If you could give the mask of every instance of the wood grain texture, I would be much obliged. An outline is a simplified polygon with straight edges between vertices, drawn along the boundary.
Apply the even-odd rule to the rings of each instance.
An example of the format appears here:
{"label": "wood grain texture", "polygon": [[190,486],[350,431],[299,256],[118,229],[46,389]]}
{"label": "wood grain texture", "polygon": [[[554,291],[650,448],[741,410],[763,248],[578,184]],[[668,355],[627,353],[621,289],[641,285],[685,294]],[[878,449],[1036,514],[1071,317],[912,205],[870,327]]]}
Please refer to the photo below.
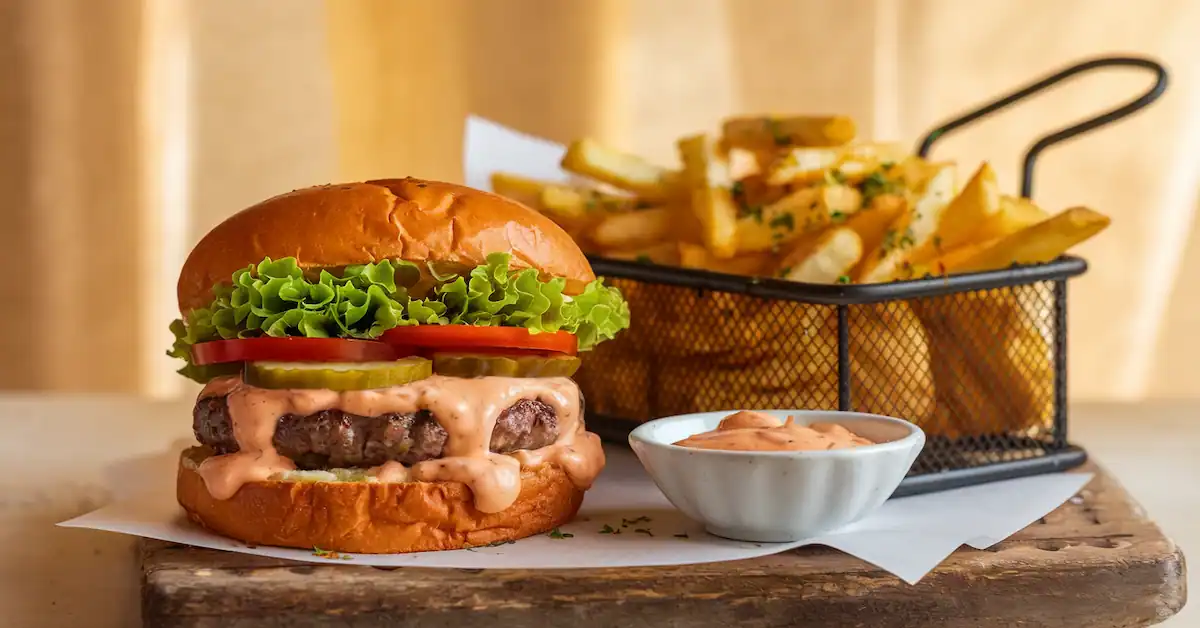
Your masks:
{"label": "wood grain texture", "polygon": [[1110,476],[1090,465],[1097,476],[1080,495],[1010,539],[984,551],[962,548],[914,587],[845,554],[822,548],[809,548],[754,560],[667,568],[541,571],[501,570],[443,570],[313,565],[146,541],[142,547],[143,615],[146,626],[191,627],[220,626],[253,627],[337,625],[361,627],[454,626],[472,625],[606,627],[744,626],[763,627],[812,625],[894,627],[995,625],[1121,627],[1153,625],[1173,615],[1186,601],[1184,556]]}

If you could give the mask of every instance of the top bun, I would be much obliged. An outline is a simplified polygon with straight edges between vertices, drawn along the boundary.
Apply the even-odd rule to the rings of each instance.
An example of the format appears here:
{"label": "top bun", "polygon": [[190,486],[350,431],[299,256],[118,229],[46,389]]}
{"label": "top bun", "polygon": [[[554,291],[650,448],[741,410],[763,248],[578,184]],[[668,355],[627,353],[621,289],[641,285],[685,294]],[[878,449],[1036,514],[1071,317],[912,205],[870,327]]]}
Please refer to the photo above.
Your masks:
{"label": "top bun", "polygon": [[380,261],[385,259],[456,264],[468,269],[484,263],[489,253],[510,252],[512,268],[535,268],[545,277],[566,278],[568,293],[576,293],[595,278],[587,259],[568,234],[550,219],[515,201],[490,193],[455,184],[408,178],[311,187],[276,196],[240,211],[212,229],[193,249],[181,270],[177,291],[181,314],[211,304],[213,285],[229,282],[234,271],[269,258],[294,257],[304,269],[332,268]]}

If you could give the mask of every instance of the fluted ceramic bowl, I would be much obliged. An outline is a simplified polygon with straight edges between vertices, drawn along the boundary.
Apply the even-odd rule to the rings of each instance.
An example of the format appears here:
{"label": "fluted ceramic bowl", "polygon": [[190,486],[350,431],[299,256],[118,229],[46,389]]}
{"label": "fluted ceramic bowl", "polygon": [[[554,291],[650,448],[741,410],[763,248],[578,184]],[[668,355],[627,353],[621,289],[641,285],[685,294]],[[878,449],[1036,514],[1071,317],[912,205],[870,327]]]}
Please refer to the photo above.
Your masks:
{"label": "fluted ceramic bowl", "polygon": [[786,542],[810,538],[857,521],[882,505],[900,484],[924,445],[926,436],[918,427],[904,420],[876,415],[833,411],[761,410],[782,420],[792,415],[800,425],[821,422],[839,424],[876,444],[836,450],[788,452],[751,452],[696,449],[671,444],[690,436],[715,429],[732,411],[697,413],[653,420],[634,429],[629,438],[632,449],[665,496],[685,515],[702,523],[711,534],[731,539],[760,542]]}

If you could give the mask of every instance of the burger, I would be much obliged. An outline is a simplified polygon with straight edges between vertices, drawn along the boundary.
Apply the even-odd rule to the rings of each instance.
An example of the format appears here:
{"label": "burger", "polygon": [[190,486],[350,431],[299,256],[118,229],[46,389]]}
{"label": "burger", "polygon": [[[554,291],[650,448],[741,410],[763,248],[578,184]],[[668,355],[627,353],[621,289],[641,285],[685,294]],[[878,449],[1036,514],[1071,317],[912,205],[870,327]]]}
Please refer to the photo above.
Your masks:
{"label": "burger", "polygon": [[618,290],[603,284],[568,234],[546,217],[510,199],[453,184],[409,178],[312,187],[277,196],[234,214],[205,235],[186,258],[177,283],[181,318],[170,325],[176,340],[169,354],[186,362],[179,373],[204,384],[193,410],[193,431],[200,445],[181,452],[176,498],[191,520],[221,535],[253,544],[367,553],[393,553],[456,549],[509,541],[548,531],[572,519],[606,461],[598,436],[584,430],[582,393],[571,379],[582,354],[629,326],[629,309]]}

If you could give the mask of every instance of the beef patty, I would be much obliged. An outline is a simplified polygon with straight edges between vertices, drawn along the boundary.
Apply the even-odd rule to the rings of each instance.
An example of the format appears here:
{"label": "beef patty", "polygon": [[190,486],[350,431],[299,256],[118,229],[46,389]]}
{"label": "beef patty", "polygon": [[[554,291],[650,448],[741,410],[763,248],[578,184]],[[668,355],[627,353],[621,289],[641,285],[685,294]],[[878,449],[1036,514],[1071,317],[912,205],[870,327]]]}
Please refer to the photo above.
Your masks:
{"label": "beef patty", "polygon": [[[319,469],[376,466],[392,460],[408,465],[442,456],[448,434],[427,410],[406,414],[391,413],[373,417],[366,417],[335,410],[328,410],[305,416],[290,414],[279,417],[273,441],[278,453],[292,459],[300,469]],[[490,439],[491,452],[506,453],[523,449],[535,449],[552,444],[558,437],[558,422],[554,409],[539,400],[522,400],[502,412],[497,420]],[[219,454],[235,453],[239,448],[233,436],[226,397],[218,396],[199,399],[193,411],[193,431],[199,442],[212,448]]]}

